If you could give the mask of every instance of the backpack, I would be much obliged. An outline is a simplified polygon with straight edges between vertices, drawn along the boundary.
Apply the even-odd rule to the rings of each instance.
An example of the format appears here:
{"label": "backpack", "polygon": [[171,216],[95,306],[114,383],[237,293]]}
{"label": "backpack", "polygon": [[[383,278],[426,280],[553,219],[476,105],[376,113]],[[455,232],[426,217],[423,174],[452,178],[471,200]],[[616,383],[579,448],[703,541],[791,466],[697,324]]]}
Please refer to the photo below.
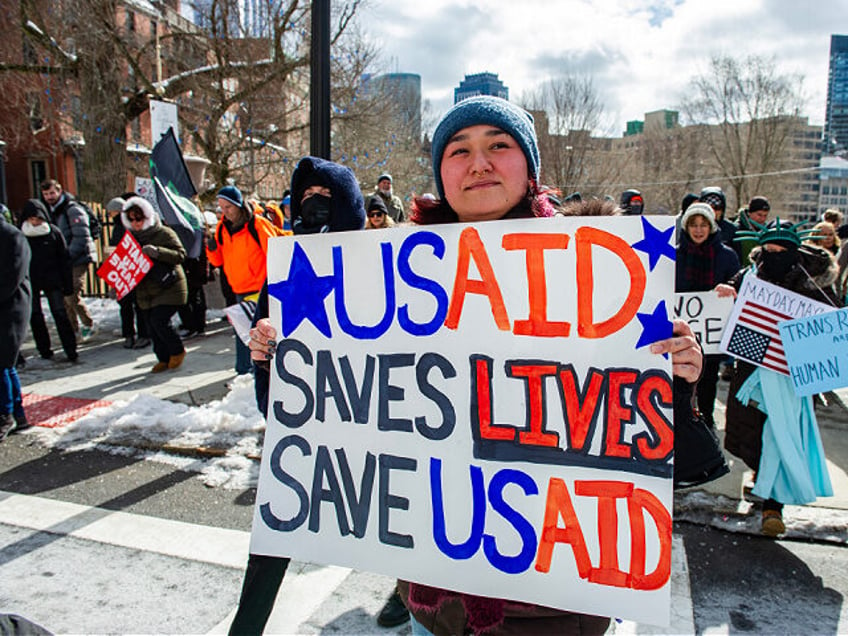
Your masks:
{"label": "backpack", "polygon": [[98,217],[87,204],[74,198],[71,204],[79,206],[87,215],[89,222],[89,231],[91,238],[95,241],[101,237],[102,233],[102,223]]}
{"label": "backpack", "polygon": [[91,209],[87,204],[77,201],[77,202],[87,214],[89,221],[89,231],[92,238],[95,241],[101,237],[102,233],[102,224],[99,218]]}

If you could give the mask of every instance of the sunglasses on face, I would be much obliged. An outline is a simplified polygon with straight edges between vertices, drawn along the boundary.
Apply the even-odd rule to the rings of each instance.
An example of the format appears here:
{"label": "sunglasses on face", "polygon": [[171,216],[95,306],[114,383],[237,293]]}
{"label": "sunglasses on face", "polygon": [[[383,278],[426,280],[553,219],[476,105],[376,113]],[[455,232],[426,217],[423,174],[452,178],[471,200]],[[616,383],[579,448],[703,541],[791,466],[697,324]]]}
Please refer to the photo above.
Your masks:
{"label": "sunglasses on face", "polygon": [[132,215],[127,217],[128,218],[130,222],[141,222],[145,221],[144,216],[140,216]]}
{"label": "sunglasses on face", "polygon": [[383,212],[379,212],[375,211],[373,212],[369,212],[368,215],[370,217],[377,217],[382,216],[385,214]]}

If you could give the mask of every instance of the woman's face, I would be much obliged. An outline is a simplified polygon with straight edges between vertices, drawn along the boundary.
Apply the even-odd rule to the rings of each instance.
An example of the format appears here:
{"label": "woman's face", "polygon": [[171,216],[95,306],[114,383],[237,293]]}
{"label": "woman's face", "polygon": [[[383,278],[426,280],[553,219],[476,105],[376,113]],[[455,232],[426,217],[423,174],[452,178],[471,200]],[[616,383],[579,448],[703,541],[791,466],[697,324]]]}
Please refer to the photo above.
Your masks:
{"label": "woman's face", "polygon": [[375,209],[368,212],[368,216],[371,224],[374,228],[379,228],[383,227],[385,219],[385,214],[380,210]]}
{"label": "woman's face", "polygon": [[462,129],[451,138],[445,147],[441,167],[441,175],[446,199],[461,222],[468,222],[500,219],[523,199],[528,192],[529,182],[526,158],[516,140],[501,130],[489,125],[477,125]]}
{"label": "woman's face", "polygon": [[45,220],[40,217],[36,216],[31,216],[28,220],[33,226],[37,227],[45,223]]}
{"label": "woman's face", "polygon": [[686,229],[690,239],[695,245],[699,245],[703,243],[709,238],[711,231],[711,226],[708,220],[704,217],[700,215],[694,215],[689,220],[687,224]]}
{"label": "woman's face", "polygon": [[821,238],[818,239],[819,244],[828,249],[833,247],[835,243],[835,232],[832,226],[821,226],[817,231],[817,233]]}

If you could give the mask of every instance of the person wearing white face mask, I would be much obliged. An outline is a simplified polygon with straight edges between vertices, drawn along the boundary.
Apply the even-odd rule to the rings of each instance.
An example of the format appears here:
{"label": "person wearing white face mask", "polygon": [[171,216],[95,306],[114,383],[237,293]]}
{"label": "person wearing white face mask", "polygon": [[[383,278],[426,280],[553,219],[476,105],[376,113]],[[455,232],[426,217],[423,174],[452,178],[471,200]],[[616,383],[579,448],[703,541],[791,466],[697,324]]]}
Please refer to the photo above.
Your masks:
{"label": "person wearing white face mask", "polygon": [[33,256],[30,266],[30,274],[33,299],[30,320],[30,326],[40,357],[48,360],[53,358],[50,336],[41,307],[41,296],[46,297],[64,352],[70,362],[78,361],[77,342],[74,330],[64,304],[64,297],[73,293],[72,266],[67,245],[60,229],[49,222],[49,215],[43,202],[31,198],[25,203],[21,216],[22,224],[21,228],[29,243]]}

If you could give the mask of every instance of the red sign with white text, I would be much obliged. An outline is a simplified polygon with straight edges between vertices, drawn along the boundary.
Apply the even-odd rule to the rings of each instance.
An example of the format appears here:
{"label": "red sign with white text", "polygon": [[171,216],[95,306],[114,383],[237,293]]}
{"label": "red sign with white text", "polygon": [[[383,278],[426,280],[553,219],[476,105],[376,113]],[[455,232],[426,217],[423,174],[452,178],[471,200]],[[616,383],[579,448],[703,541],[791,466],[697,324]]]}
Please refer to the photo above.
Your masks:
{"label": "red sign with white text", "polygon": [[136,287],[139,282],[151,268],[152,262],[147,256],[142,253],[141,247],[130,232],[125,232],[121,240],[116,248],[97,270],[97,275],[105,280],[116,291],[117,299],[120,300]]}

